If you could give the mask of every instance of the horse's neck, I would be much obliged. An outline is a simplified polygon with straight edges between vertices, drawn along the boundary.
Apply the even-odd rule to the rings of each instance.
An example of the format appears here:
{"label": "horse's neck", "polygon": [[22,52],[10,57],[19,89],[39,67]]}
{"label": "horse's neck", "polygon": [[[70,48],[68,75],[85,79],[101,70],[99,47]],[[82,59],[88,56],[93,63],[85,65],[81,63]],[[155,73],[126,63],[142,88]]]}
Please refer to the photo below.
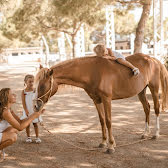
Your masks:
{"label": "horse's neck", "polygon": [[82,88],[86,88],[84,87],[85,85],[81,82],[77,82],[72,80],[66,79],[64,79],[56,78],[56,83],[57,81],[58,85],[64,84],[78,87]]}
{"label": "horse's neck", "polygon": [[[58,84],[58,85],[63,84],[71,85],[74,86],[84,88],[84,81],[82,77],[81,76],[81,72],[84,70],[81,68],[77,68],[81,65],[79,63],[75,63],[75,61],[69,64],[66,64],[59,67],[55,67],[54,70],[54,77],[56,80]],[[82,76],[84,77],[83,74]]]}

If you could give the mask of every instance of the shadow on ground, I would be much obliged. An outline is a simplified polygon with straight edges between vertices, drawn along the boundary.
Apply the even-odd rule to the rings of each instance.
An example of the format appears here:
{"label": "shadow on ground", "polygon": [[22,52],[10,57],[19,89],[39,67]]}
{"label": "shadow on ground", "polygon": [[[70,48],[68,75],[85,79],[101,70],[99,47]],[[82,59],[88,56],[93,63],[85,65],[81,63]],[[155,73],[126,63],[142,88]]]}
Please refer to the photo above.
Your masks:
{"label": "shadow on ground", "polygon": [[[139,141],[144,129],[145,117],[142,106],[137,97],[122,100],[112,101],[112,124],[114,137],[118,146],[125,145],[125,146],[116,148],[116,152],[111,155],[105,154],[106,149],[101,149],[97,148],[101,140],[101,129],[97,113],[92,101],[84,91],[79,89],[71,89],[65,88],[64,90],[60,90],[56,95],[54,95],[46,106],[46,111],[43,116],[44,124],[45,129],[40,126],[40,136],[42,140],[42,144],[26,144],[25,141],[26,138],[25,131],[20,132],[19,134],[17,143],[7,148],[6,151],[9,155],[4,162],[0,163],[0,168],[79,168],[140,168],[152,168],[150,167],[159,168],[168,168],[168,163],[167,159],[168,155],[168,135],[167,131],[168,123],[168,114],[164,113],[160,114],[161,136],[158,140],[149,140],[129,145],[127,144]],[[11,70],[11,71],[1,73],[1,81],[0,86],[4,87],[8,86],[13,88],[16,92],[18,96],[18,103],[14,106],[18,111],[18,115],[21,116],[22,109],[20,97],[20,92],[23,88],[23,79],[26,72],[15,72]],[[155,118],[151,96],[152,95],[148,94],[149,101],[151,105],[151,122],[152,134],[154,134],[155,128]],[[32,124],[31,127],[31,134],[34,139],[34,132]],[[30,70],[28,66],[27,70],[28,74]],[[51,133],[47,132],[48,129]]]}

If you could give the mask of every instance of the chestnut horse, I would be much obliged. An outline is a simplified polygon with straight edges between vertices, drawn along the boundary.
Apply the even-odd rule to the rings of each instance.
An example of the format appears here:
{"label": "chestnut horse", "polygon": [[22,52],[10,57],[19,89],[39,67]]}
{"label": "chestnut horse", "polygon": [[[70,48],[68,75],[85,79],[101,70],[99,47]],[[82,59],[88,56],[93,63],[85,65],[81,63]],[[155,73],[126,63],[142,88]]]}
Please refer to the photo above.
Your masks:
{"label": "chestnut horse", "polygon": [[51,67],[50,69],[46,68],[41,68],[39,72],[37,73],[36,78],[37,85],[36,90],[35,109],[38,110],[43,107],[45,103],[49,100],[49,98],[57,92],[58,86],[64,84],[76,86],[84,89],[93,101],[95,105],[98,112],[101,125],[102,129],[102,141],[98,147],[105,147],[107,144],[106,126],[108,131],[109,142],[107,152],[110,153],[114,152],[115,142],[112,134],[111,115],[111,100],[121,99],[131,97],[137,95],[143,106],[146,115],[145,124],[145,130],[143,136],[147,136],[149,133],[149,120],[150,106],[146,97],[146,91],[147,85],[151,92],[153,98],[154,104],[154,108],[156,116],[156,132],[155,137],[159,137],[159,87],[161,82],[162,94],[162,109],[167,108],[168,85],[168,74],[166,68],[158,60],[147,55],[141,54],[139,53],[125,58],[135,66],[139,68],[140,72],[139,76],[134,76],[130,69],[114,61],[109,60],[105,58],[99,57],[90,57],[78,58],[66,61],[63,62]]}

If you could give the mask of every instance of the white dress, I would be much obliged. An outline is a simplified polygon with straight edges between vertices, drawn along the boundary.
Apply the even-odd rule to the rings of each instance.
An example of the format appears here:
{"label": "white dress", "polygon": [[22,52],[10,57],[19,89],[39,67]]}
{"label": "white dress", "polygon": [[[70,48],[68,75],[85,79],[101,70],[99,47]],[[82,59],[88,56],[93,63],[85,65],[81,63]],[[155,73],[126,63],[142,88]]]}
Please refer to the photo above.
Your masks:
{"label": "white dress", "polygon": [[116,59],[120,58],[125,60],[125,57],[121,54],[115,51],[112,51],[114,55],[116,58]]}
{"label": "white dress", "polygon": [[[27,93],[24,89],[25,98],[25,102],[28,112],[29,110],[29,115],[30,115],[34,113],[33,106],[33,100],[35,97],[35,92],[34,91],[28,92]],[[39,117],[33,120],[32,122],[35,123],[42,122],[43,121],[41,116],[39,116]],[[27,118],[27,116],[25,110],[23,110],[23,114],[21,118],[22,121],[23,119]]]}

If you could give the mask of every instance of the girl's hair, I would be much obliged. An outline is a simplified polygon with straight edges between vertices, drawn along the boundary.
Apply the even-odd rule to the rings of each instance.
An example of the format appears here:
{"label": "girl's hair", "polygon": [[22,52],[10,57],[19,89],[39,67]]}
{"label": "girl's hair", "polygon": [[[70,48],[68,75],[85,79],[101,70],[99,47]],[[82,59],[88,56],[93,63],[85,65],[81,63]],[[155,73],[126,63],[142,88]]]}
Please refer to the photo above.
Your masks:
{"label": "girl's hair", "polygon": [[95,52],[97,56],[104,56],[105,54],[106,48],[104,44],[98,44],[98,45],[94,47],[94,52]]}
{"label": "girl's hair", "polygon": [[8,103],[8,99],[10,88],[4,88],[0,90],[0,120],[4,119],[3,118],[3,110],[7,107]]}
{"label": "girl's hair", "polygon": [[24,80],[25,84],[29,78],[33,78],[34,80],[34,76],[30,74],[29,74],[25,76]]}

